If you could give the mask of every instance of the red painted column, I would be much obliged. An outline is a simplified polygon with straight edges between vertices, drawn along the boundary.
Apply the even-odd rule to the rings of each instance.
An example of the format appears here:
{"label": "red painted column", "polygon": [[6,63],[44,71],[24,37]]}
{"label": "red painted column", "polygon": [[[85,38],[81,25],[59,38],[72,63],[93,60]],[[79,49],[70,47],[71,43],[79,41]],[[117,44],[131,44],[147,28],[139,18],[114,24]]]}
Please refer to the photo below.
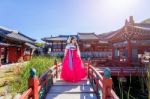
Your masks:
{"label": "red painted column", "polygon": [[10,60],[10,53],[9,55],[10,50],[9,52],[10,48],[11,47],[6,47],[7,54],[6,57],[6,63],[9,63],[10,62],[9,58]]}
{"label": "red painted column", "polygon": [[112,47],[112,65],[114,65],[115,52],[115,49],[113,45]]}
{"label": "red painted column", "polygon": [[132,60],[132,45],[130,40],[127,41],[128,43],[127,47],[128,51],[128,66],[131,66]]}
{"label": "red painted column", "polygon": [[121,66],[120,62],[121,56],[121,50],[122,49],[118,48],[119,53],[118,60],[118,66]]}
{"label": "red painted column", "polygon": [[15,47],[9,47],[8,52],[8,59],[10,63],[14,63],[17,62],[17,56],[16,51],[17,53],[17,48]]}

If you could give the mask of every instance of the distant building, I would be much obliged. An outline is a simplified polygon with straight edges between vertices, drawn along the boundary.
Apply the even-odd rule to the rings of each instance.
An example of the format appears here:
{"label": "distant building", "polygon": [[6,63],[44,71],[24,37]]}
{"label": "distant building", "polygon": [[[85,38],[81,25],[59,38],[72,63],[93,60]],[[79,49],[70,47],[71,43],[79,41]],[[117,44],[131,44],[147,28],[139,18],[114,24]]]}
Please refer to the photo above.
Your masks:
{"label": "distant building", "polygon": [[[115,31],[107,33],[105,33],[97,35],[94,33],[77,33],[77,35],[75,35],[78,41],[81,53],[81,57],[84,58],[86,58],[91,57],[93,62],[94,61],[97,64],[101,64],[117,66],[137,66],[142,65],[141,60],[143,56],[144,58],[144,54],[145,52],[147,62],[150,62],[150,37],[150,24],[146,23],[135,23],[133,18],[132,15],[129,19],[129,21],[127,20],[125,20],[125,25],[121,28]],[[67,40],[70,35],[58,35],[60,36],[44,38],[42,40],[46,42],[45,47],[47,50],[47,52],[45,53],[52,55],[52,56],[63,55],[65,47],[67,43]]]}
{"label": "distant building", "polygon": [[36,40],[29,37],[17,31],[12,30],[2,27],[0,27],[0,64],[13,63],[20,61],[18,60],[23,60],[25,61],[30,59],[34,50],[37,47],[34,44]]}

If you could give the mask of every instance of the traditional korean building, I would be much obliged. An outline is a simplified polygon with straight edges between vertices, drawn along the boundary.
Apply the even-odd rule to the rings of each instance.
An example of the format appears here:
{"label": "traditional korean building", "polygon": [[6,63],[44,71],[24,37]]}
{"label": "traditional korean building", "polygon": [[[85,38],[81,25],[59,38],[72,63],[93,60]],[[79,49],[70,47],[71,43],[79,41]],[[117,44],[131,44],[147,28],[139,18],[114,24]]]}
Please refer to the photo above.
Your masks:
{"label": "traditional korean building", "polygon": [[72,36],[76,37],[80,48],[81,53],[81,57],[86,59],[90,57],[91,58],[93,58],[93,61],[102,62],[98,60],[102,58],[103,58],[103,63],[107,61],[105,60],[108,59],[108,56],[111,56],[111,47],[110,47],[108,42],[106,41],[104,41],[98,38],[100,37],[98,36],[94,33],[77,33],[77,35],[60,35],[56,37],[50,37],[41,39],[46,42],[45,47],[47,49],[49,49],[45,52],[49,54],[49,52],[51,56],[63,56],[65,47],[67,43],[67,41],[69,37],[70,36]]}
{"label": "traditional korean building", "polygon": [[50,54],[52,56],[63,55],[66,44],[67,46],[67,41],[69,36],[76,36],[74,35],[61,35],[54,37],[50,37],[42,38],[42,40],[46,42],[45,47],[45,54]]}
{"label": "traditional korean building", "polygon": [[[112,56],[113,64],[119,66],[142,66],[142,61],[140,61],[144,58],[142,57],[146,58],[144,60],[148,62],[150,62],[149,59],[150,61],[150,24],[144,23],[135,23],[133,18],[132,15],[129,19],[129,21],[127,20],[125,21],[125,25],[121,28],[115,31],[108,34],[105,38],[106,40],[112,44]],[[147,55],[145,54],[146,52],[147,54]],[[144,56],[145,55],[147,56]]]}
{"label": "traditional korean building", "polygon": [[21,60],[25,60],[25,61],[30,59],[32,55],[33,51],[36,47],[35,45],[34,47],[34,44],[36,40],[29,37],[17,31],[8,29],[3,27],[0,27],[0,64],[13,63],[17,62]]}
{"label": "traditional korean building", "polygon": [[[142,66],[142,58],[145,57],[146,60],[147,58],[147,62],[149,62],[150,56],[150,24],[146,23],[135,23],[133,18],[132,15],[129,19],[129,21],[127,20],[125,21],[125,25],[123,26],[119,29],[118,30],[107,33],[105,33],[97,35],[93,32],[94,33],[77,33],[77,35],[74,35],[77,39],[80,49],[82,58],[92,58],[92,61],[94,61],[94,63],[100,66]],[[47,48],[51,49],[47,51],[50,53],[54,56],[60,54],[62,55],[64,52],[65,47],[67,43],[67,40],[70,35],[59,35],[61,36],[54,37],[50,37],[42,39],[42,40],[46,42],[46,48]],[[146,52],[146,56],[143,55],[145,55]]]}

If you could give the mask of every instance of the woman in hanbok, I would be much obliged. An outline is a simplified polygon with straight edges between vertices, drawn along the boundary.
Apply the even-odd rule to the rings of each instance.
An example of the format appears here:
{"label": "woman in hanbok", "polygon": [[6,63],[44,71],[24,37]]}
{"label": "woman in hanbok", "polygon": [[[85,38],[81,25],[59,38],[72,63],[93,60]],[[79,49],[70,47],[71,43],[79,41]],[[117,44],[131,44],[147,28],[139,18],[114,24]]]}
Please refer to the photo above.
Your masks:
{"label": "woman in hanbok", "polygon": [[75,37],[70,37],[69,43],[67,45],[65,49],[64,58],[62,63],[61,78],[62,79],[65,81],[70,82],[78,82],[84,78],[86,77],[86,70],[84,66],[83,67],[83,63],[80,56],[79,46],[78,45]]}

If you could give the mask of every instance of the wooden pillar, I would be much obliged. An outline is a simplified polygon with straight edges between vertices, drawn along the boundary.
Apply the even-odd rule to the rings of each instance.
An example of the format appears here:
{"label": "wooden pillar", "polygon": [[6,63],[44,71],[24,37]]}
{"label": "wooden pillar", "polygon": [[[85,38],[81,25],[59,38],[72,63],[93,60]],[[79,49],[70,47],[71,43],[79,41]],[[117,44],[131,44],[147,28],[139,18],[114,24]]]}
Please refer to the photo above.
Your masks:
{"label": "wooden pillar", "polygon": [[58,45],[59,47],[59,42],[57,42],[57,52],[59,52],[59,48]]}
{"label": "wooden pillar", "polygon": [[9,58],[10,60],[10,52],[9,54],[10,47],[6,47],[6,63],[9,63],[10,62]]}
{"label": "wooden pillar", "polygon": [[63,51],[63,40],[61,43],[61,51]]}
{"label": "wooden pillar", "polygon": [[131,66],[132,60],[132,45],[130,40],[127,41],[128,43],[127,47],[128,51],[128,66]]}
{"label": "wooden pillar", "polygon": [[115,49],[113,45],[112,47],[112,65],[114,65],[115,52]]}
{"label": "wooden pillar", "polygon": [[[14,63],[14,59],[15,55],[14,52],[15,54],[14,49],[13,47],[9,47],[8,51],[7,55],[8,53],[8,62],[10,63]],[[12,54],[12,52],[13,52],[13,53]]]}
{"label": "wooden pillar", "polygon": [[51,52],[53,52],[53,42],[52,40]]}
{"label": "wooden pillar", "polygon": [[20,49],[19,58],[20,61],[23,61],[24,59],[24,47],[23,45]]}
{"label": "wooden pillar", "polygon": [[118,66],[122,66],[121,65],[120,62],[121,64],[120,58],[121,60],[121,48],[119,46],[118,50],[119,54],[118,59]]}

